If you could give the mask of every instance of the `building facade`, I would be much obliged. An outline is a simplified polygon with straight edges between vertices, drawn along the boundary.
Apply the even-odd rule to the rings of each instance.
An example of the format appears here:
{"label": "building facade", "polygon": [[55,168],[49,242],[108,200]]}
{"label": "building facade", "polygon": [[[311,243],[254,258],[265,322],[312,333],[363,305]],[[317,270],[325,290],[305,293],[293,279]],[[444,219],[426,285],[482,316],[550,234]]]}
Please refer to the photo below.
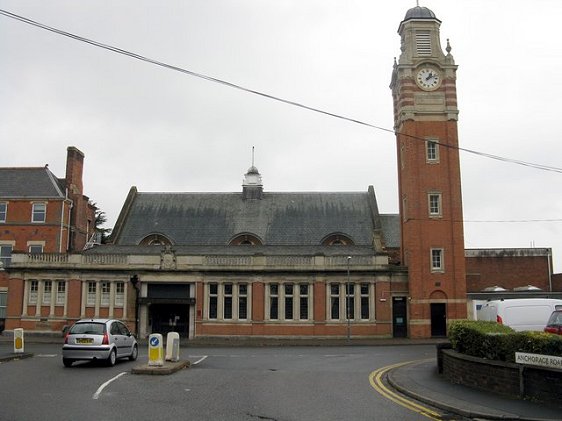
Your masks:
{"label": "building facade", "polygon": [[[7,270],[11,264],[13,253],[28,253],[34,255],[45,253],[64,253],[82,250],[95,229],[95,207],[88,202],[88,197],[84,195],[82,179],[84,154],[75,147],[68,147],[67,152],[66,171],[65,178],[59,179],[49,170],[48,166],[27,168],[0,168],[0,323],[3,328],[6,321],[9,300],[21,301],[23,290],[15,288],[8,288],[9,284]],[[55,295],[63,291],[64,284],[46,283],[41,293]]]}
{"label": "building facade", "polygon": [[[448,323],[474,314],[472,301],[517,295],[560,297],[560,278],[552,275],[551,249],[464,249],[462,201],[457,129],[456,68],[449,43],[443,52],[439,35],[440,20],[427,7],[410,8],[398,29],[401,40],[401,55],[394,65],[391,82],[397,144],[400,214],[380,214],[373,186],[362,192],[280,193],[264,191],[261,175],[253,164],[245,175],[242,191],[226,193],[150,193],[131,188],[112,233],[110,243],[82,249],[93,228],[93,209],[82,194],[82,153],[69,147],[66,181],[58,183],[46,168],[33,170],[42,175],[53,192],[31,197],[20,192],[21,200],[0,195],[0,226],[5,229],[0,241],[10,251],[4,284],[0,283],[0,294],[10,290],[5,318],[7,330],[22,326],[25,330],[57,333],[80,318],[105,317],[122,319],[140,336],[175,331],[185,338],[234,337],[407,337],[445,337]],[[19,207],[24,223],[17,224],[6,216]],[[45,238],[35,235],[43,225],[48,229]],[[30,184],[14,179],[11,188]]]}

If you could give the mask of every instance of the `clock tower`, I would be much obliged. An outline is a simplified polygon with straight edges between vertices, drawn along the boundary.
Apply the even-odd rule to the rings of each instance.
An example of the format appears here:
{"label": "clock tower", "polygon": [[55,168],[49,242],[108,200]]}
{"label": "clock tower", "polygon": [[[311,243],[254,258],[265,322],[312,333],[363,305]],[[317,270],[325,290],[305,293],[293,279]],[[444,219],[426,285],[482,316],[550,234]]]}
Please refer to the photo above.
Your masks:
{"label": "clock tower", "polygon": [[457,125],[458,115],[456,88],[456,67],[448,40],[445,53],[441,48],[439,29],[441,22],[429,8],[417,6],[408,11],[398,30],[401,40],[401,54],[393,69],[391,84],[394,108],[394,126],[397,143],[398,171],[401,227],[401,263],[408,268],[409,280],[409,303],[408,312],[410,337],[437,337],[446,335],[448,322],[457,319],[465,319],[467,313],[462,201]]}

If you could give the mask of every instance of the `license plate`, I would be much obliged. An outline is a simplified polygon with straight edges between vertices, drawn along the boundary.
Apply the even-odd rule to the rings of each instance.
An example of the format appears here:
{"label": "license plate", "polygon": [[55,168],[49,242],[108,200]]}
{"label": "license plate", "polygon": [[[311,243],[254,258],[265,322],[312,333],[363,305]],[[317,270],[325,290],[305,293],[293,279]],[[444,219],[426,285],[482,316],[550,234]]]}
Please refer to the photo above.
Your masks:
{"label": "license plate", "polygon": [[76,343],[81,344],[89,344],[93,343],[93,339],[91,338],[77,338],[76,341]]}

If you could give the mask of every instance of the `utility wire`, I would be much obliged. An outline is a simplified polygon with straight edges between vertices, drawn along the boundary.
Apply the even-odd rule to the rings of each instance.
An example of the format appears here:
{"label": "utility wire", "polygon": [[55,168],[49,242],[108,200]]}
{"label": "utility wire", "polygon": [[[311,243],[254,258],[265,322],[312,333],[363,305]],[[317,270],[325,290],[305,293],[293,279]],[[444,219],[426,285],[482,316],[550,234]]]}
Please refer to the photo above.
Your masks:
{"label": "utility wire", "polygon": [[[176,66],[155,60],[120,48],[105,44],[86,38],[43,24],[22,16],[0,9],[0,14],[5,16],[22,22],[63,36],[120,54],[139,60],[206,80],[276,101],[311,111],[364,126],[425,142],[427,139],[411,135],[397,132],[393,130],[341,115],[323,110],[293,101],[248,88],[220,79],[192,71]],[[562,168],[555,167],[502,157],[500,156],[464,148],[443,143],[438,144],[444,147],[457,150],[500,161],[529,167],[541,170],[562,173]]]}

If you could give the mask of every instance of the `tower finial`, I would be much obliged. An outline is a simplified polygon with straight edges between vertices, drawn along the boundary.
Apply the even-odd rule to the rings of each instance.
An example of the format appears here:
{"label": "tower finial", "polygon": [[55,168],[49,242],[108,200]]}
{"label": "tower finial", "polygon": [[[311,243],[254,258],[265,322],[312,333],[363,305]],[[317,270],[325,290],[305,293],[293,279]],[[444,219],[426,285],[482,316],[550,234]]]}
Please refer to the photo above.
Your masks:
{"label": "tower finial", "polygon": [[416,6],[419,7],[419,0],[416,0]]}
{"label": "tower finial", "polygon": [[254,165],[254,148],[256,147],[252,146],[252,168]]}

